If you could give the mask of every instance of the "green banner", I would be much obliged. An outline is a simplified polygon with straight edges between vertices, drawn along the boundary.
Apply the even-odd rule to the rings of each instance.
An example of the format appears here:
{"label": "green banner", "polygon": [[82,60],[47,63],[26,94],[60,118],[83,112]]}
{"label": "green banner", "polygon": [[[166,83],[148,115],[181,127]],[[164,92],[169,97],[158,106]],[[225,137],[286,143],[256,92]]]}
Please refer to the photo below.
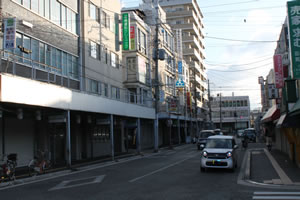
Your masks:
{"label": "green banner", "polygon": [[122,33],[123,37],[123,50],[129,50],[129,14],[127,13],[123,13],[122,16],[122,31],[123,35]]}
{"label": "green banner", "polygon": [[294,79],[300,79],[300,1],[292,1],[287,3],[288,11],[288,21],[290,45],[290,54],[291,58],[292,74]]}

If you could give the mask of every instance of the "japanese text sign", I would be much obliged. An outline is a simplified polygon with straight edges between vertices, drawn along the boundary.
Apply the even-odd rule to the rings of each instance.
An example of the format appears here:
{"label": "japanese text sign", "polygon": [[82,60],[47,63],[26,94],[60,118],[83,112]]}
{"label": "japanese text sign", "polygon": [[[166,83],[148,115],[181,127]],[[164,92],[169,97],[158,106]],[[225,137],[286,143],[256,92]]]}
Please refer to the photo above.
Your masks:
{"label": "japanese text sign", "polygon": [[300,79],[300,1],[292,1],[287,3],[288,11],[288,22],[290,42],[291,63],[292,69],[292,74],[294,79]]}
{"label": "japanese text sign", "polygon": [[11,49],[16,48],[16,18],[6,18],[8,19],[4,19],[4,49]]}
{"label": "japanese text sign", "polygon": [[275,78],[276,88],[282,88],[284,86],[283,73],[282,56],[278,54],[276,55],[274,55],[273,60],[274,60],[274,64]]}
{"label": "japanese text sign", "polygon": [[127,13],[123,13],[122,16],[122,26],[123,42],[123,50],[129,50],[129,23],[130,25],[129,18],[129,14]]}

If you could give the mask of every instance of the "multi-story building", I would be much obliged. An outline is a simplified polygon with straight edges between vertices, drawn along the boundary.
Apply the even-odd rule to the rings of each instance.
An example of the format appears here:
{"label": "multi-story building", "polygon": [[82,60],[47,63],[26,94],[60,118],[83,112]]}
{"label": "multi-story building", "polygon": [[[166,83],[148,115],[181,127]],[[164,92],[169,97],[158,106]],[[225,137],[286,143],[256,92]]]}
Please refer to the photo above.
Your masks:
{"label": "multi-story building", "polygon": [[[190,87],[193,98],[192,97],[193,105],[193,113],[204,113],[204,102],[208,100],[207,93],[207,86],[206,79],[207,81],[206,69],[204,63],[205,55],[204,48],[204,36],[203,29],[204,27],[202,18],[203,16],[199,6],[196,0],[159,0],[159,5],[165,10],[167,19],[167,23],[171,26],[173,30],[182,30],[182,46],[183,58],[189,67],[190,81]],[[202,115],[202,120],[204,117]]]}
{"label": "multi-story building", "polygon": [[213,101],[211,102],[212,114],[212,120],[215,125],[216,128],[221,128],[223,132],[228,133],[232,133],[240,129],[245,129],[250,127],[250,105],[249,96],[224,96],[220,95],[217,97],[213,97]]}
{"label": "multi-story building", "polygon": [[[117,48],[119,38],[121,6],[118,0],[85,1],[75,0],[33,0],[29,1],[13,0],[7,0],[0,5],[2,9],[0,22],[4,23],[4,33],[0,37],[1,50],[0,67],[0,144],[1,154],[18,153],[18,166],[26,166],[31,159],[41,151],[46,151],[49,158],[55,165],[70,164],[75,161],[115,155],[133,149],[140,151],[144,148],[151,148],[153,144],[153,123],[156,116],[152,105],[143,100],[143,94],[137,92],[133,94],[129,87],[125,84],[126,66],[122,61],[122,51]],[[8,43],[7,39],[13,38],[16,37],[16,42]]]}

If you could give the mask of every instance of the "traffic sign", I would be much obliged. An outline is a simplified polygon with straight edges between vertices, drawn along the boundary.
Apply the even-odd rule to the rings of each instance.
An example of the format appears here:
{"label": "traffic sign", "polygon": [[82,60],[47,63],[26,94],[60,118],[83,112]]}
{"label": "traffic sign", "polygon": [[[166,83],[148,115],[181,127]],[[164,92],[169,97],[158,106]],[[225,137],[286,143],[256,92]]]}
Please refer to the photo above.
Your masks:
{"label": "traffic sign", "polygon": [[184,87],[185,85],[184,80],[183,82],[182,78],[179,78],[176,82],[175,87],[180,88],[180,87]]}

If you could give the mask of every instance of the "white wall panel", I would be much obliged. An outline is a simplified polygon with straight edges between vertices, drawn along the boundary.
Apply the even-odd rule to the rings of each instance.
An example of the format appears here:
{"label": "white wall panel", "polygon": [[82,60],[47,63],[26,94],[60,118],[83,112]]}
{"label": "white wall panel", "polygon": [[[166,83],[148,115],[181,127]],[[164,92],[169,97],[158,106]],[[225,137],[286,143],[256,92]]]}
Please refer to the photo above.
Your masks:
{"label": "white wall panel", "polygon": [[54,85],[14,76],[8,75],[1,75],[1,80],[0,101],[5,102],[17,103],[31,105],[64,109],[93,112],[112,114],[131,117],[151,119],[155,119],[155,111],[154,109],[118,101],[98,96],[75,91],[69,89]]}

